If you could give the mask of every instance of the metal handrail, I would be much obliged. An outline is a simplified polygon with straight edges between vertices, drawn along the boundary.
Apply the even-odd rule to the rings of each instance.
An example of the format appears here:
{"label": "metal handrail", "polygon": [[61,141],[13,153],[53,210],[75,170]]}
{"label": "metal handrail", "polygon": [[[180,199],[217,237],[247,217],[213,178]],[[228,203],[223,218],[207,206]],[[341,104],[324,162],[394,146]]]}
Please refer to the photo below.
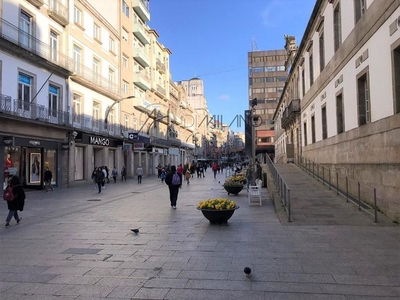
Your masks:
{"label": "metal handrail", "polygon": [[298,165],[305,171],[315,178],[330,189],[334,189],[337,195],[341,195],[345,197],[347,202],[350,200],[356,204],[359,210],[364,209],[369,209],[371,206],[374,210],[374,223],[378,223],[378,210],[376,193],[376,189],[360,182],[355,179],[348,176],[343,177],[329,168],[325,167],[299,155],[298,154],[296,164]]}
{"label": "metal handrail", "polygon": [[281,175],[276,169],[274,164],[271,160],[269,156],[267,154],[267,164],[272,174],[272,178],[273,178],[276,191],[280,196],[280,199],[285,210],[288,218],[288,222],[292,222],[291,209],[290,192],[290,188]]}

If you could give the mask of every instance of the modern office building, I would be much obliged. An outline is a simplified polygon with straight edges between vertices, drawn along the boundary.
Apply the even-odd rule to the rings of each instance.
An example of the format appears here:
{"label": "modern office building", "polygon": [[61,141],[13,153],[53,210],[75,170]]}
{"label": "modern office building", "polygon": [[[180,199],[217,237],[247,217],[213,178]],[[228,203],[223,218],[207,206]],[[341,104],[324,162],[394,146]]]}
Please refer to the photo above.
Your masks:
{"label": "modern office building", "polygon": [[[274,129],[273,116],[287,77],[287,72],[285,67],[285,63],[287,59],[287,51],[283,49],[281,50],[257,51],[248,52],[248,65],[249,103],[250,109],[253,109],[253,117],[258,115],[258,119],[251,120],[254,126],[255,150],[255,154],[263,153],[274,154]],[[247,138],[252,138],[252,134],[247,132],[246,136],[247,144],[250,144]],[[256,106],[252,106],[253,99],[256,99]]]}
{"label": "modern office building", "polygon": [[399,184],[400,180],[400,29],[400,2],[393,0],[382,1],[378,0],[317,0],[294,60],[275,115],[276,155],[276,162],[287,162],[286,144],[294,144],[295,162],[307,161],[332,170],[343,190],[349,189],[352,194],[373,205],[375,201],[379,209],[393,219],[400,220]]}

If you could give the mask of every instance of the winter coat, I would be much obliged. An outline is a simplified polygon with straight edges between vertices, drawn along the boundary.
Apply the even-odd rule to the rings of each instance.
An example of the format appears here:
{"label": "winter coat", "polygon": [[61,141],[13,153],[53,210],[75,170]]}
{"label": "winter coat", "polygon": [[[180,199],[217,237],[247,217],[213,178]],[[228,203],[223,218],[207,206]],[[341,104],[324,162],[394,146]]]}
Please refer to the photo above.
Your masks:
{"label": "winter coat", "polygon": [[102,171],[97,171],[96,174],[96,183],[103,183],[103,182],[105,178],[104,172]]}
{"label": "winter coat", "polygon": [[180,180],[181,184],[179,185],[173,186],[172,184],[172,180],[173,174],[174,173],[170,172],[166,175],[165,179],[165,183],[169,186],[172,187],[170,186],[177,187],[181,187],[182,183],[182,175],[178,173],[177,173],[180,178]]}
{"label": "winter coat", "polygon": [[23,211],[26,197],[22,186],[21,185],[17,185],[12,188],[14,196],[14,200],[10,201],[7,201],[8,209],[10,210],[17,211],[15,210]]}

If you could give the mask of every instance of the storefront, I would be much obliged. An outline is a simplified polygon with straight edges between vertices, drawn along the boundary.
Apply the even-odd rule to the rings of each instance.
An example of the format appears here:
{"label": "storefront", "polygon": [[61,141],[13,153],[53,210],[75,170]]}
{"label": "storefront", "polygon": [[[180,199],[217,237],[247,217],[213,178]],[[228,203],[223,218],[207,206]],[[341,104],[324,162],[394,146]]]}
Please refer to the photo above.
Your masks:
{"label": "storefront", "polygon": [[115,167],[120,170],[124,162],[122,152],[123,141],[118,139],[80,132],[78,132],[74,140],[74,145],[73,149],[74,153],[73,159],[74,171],[73,177],[74,181],[91,180],[91,175],[94,168],[105,166],[109,169],[109,173]]}
{"label": "storefront", "polygon": [[60,143],[56,141],[50,141],[31,138],[26,138],[11,136],[2,136],[1,141],[0,154],[3,155],[4,172],[1,176],[1,180],[3,183],[3,189],[5,188],[10,177],[15,175],[19,176],[24,187],[36,189],[42,189],[44,184],[43,180],[45,171],[47,168],[51,171],[53,176],[51,185],[58,186],[60,173],[59,170],[59,166],[61,166]]}

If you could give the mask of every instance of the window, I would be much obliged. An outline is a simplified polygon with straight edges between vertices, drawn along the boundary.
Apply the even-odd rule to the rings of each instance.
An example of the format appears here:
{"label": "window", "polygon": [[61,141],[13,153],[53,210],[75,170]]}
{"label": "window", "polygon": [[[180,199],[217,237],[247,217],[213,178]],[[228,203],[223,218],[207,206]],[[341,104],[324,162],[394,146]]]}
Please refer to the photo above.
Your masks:
{"label": "window", "polygon": [[81,116],[80,118],[81,113],[81,109],[82,103],[81,96],[77,94],[73,94],[73,101],[72,105],[73,121],[75,123],[81,123]]}
{"label": "window", "polygon": [[53,61],[57,61],[58,57],[57,55],[58,53],[58,34],[51,30],[50,33],[50,59]]}
{"label": "window", "polygon": [[99,41],[101,40],[100,33],[100,28],[95,22],[93,25],[93,37],[94,39]]}
{"label": "window", "polygon": [[137,122],[136,117],[133,121],[133,129],[136,130],[137,130]]}
{"label": "window", "polygon": [[312,137],[311,135],[312,141],[310,142],[314,143],[316,142],[315,127],[315,116],[312,116],[311,119],[311,131]]}
{"label": "window", "polygon": [[322,106],[321,112],[322,128],[322,139],[327,139],[327,117],[326,106],[324,106],[323,108]]}
{"label": "window", "polygon": [[123,0],[122,3],[122,10],[125,15],[129,18],[129,7],[125,1]]}
{"label": "window", "polygon": [[278,78],[277,76],[277,81],[280,82],[285,82],[286,80],[286,76],[279,76]]}
{"label": "window", "polygon": [[400,113],[400,46],[399,46],[393,50],[393,67],[394,79],[395,97],[395,114]]}
{"label": "window", "polygon": [[18,88],[18,109],[22,109],[28,111],[30,110],[30,103],[32,90],[33,78],[29,76],[19,72],[19,76],[18,81],[19,79]]}
{"label": "window", "polygon": [[343,99],[343,95],[342,93],[336,96],[336,114],[337,130],[337,134],[343,133],[344,131],[344,114]]}
{"label": "window", "polygon": [[273,143],[273,137],[260,137],[259,139],[258,137],[258,142],[261,143]]}
{"label": "window", "polygon": [[285,71],[286,70],[284,65],[280,66],[277,66],[277,71]]}
{"label": "window", "polygon": [[266,72],[272,72],[277,70],[277,67],[275,66],[268,66],[266,67],[265,68]]}
{"label": "window", "polygon": [[116,53],[115,52],[115,43],[114,41],[110,36],[109,41],[109,51]]}
{"label": "window", "polygon": [[100,83],[100,60],[93,58],[93,80],[96,84]]}
{"label": "window", "polygon": [[82,25],[82,12],[76,7],[74,7],[74,23],[79,24],[77,25]]}
{"label": "window", "polygon": [[124,54],[122,58],[123,60],[123,66],[126,68],[130,67],[129,66],[128,61],[128,57],[125,55]]}
{"label": "window", "polygon": [[49,85],[49,93],[48,106],[49,116],[56,117],[57,117],[58,104],[59,100],[59,88],[55,86],[51,85]]}
{"label": "window", "polygon": [[123,83],[123,92],[126,94],[128,94],[129,90],[129,84],[128,82],[124,80]]}
{"label": "window", "polygon": [[123,28],[122,31],[122,38],[126,41],[128,41],[128,31]]}
{"label": "window", "polygon": [[337,51],[340,46],[342,42],[341,27],[341,10],[340,3],[339,1],[334,10],[334,34],[334,50]]}
{"label": "window", "polygon": [[303,125],[304,137],[304,146],[307,146],[307,125],[305,121]]}
{"label": "window", "polygon": [[82,49],[75,45],[74,46],[74,54],[73,52],[74,58],[74,72],[80,74],[81,72],[81,65]]}
{"label": "window", "polygon": [[305,74],[304,65],[302,65],[301,78],[302,76],[302,95],[304,98],[305,92]]}
{"label": "window", "polygon": [[20,26],[19,41],[21,45],[25,47],[30,48],[32,47],[32,17],[28,14],[25,12],[21,10],[20,15]]}
{"label": "window", "polygon": [[370,122],[371,122],[371,111],[369,95],[369,90],[368,73],[366,73],[359,77],[357,81],[358,97],[358,125],[361,126]]}
{"label": "window", "polygon": [[309,54],[309,69],[310,83],[310,87],[311,87],[314,81],[313,66],[313,56],[311,51]]}
{"label": "window", "polygon": [[265,82],[275,82],[276,81],[276,77],[266,77],[265,80]]}
{"label": "window", "polygon": [[100,112],[100,104],[96,102],[93,102],[92,118],[93,122],[93,127],[98,128],[99,128]]}
{"label": "window", "polygon": [[112,110],[110,110],[108,116],[107,121],[108,119],[108,129],[109,131],[113,131],[114,126],[115,122],[114,113],[114,109]]}
{"label": "window", "polygon": [[366,0],[354,0],[355,8],[355,23],[357,23],[365,13],[366,9]]}
{"label": "window", "polygon": [[319,32],[319,56],[320,70],[321,73],[324,68],[325,64],[325,58],[324,41],[324,32],[323,27],[322,27]]}
{"label": "window", "polygon": [[129,116],[127,115],[125,115],[124,124],[125,130],[128,130],[129,128]]}

